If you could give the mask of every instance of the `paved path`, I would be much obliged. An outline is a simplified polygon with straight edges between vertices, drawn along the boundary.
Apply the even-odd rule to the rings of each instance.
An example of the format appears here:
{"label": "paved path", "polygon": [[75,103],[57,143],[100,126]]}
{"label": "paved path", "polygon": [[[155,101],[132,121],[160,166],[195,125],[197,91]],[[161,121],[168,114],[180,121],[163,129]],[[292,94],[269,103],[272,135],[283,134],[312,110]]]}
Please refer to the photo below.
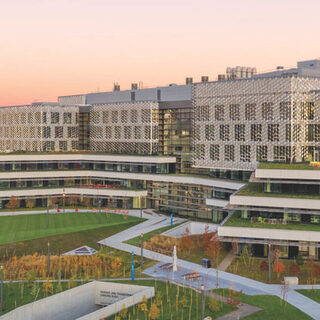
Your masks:
{"label": "paved path", "polygon": [[231,249],[228,254],[226,256],[218,266],[217,269],[221,271],[226,271],[229,266],[232,262],[235,257],[235,256]]}
{"label": "paved path", "polygon": [[[180,275],[173,275],[171,271],[160,270],[158,265],[149,268],[143,272],[154,277],[172,279],[184,284],[185,280],[181,278],[181,273],[198,272],[207,289],[208,290],[215,288],[217,283],[219,288],[231,288],[237,291],[242,290],[244,294],[253,295],[274,295],[283,298],[283,290],[281,285],[271,285],[223,271],[218,271],[215,269],[207,269],[197,264],[183,260],[178,259],[178,268],[180,271]],[[98,242],[104,245],[128,252],[133,252],[137,255],[141,254],[141,248],[134,246],[122,242],[138,236],[142,233],[146,233],[170,225],[170,218],[152,212],[152,215],[144,215],[148,220],[135,226],[110,237]],[[308,298],[294,290],[298,288],[304,289],[307,286],[294,286],[289,288],[286,297],[287,302],[293,305],[314,319],[320,320],[320,304]],[[163,263],[173,263],[172,257],[144,249],[143,251],[144,257]],[[187,284],[199,289],[200,281]],[[182,219],[176,218],[173,223],[180,223]]]}

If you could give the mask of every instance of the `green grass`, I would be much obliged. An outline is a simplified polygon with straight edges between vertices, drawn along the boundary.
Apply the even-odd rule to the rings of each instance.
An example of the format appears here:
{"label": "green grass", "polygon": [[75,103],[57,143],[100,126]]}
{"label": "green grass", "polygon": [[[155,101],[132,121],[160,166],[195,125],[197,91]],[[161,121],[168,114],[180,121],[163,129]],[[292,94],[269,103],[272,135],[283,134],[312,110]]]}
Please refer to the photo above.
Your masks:
{"label": "green grass", "polygon": [[315,301],[319,303],[320,303],[320,290],[318,289],[301,289],[299,290],[295,290],[298,292]]}
{"label": "green grass", "polygon": [[50,242],[50,250],[52,254],[57,255],[61,254],[82,246],[87,245],[95,249],[99,249],[98,241],[104,239],[133,226],[139,222],[128,221],[120,224],[96,228],[92,229],[57,235],[42,237],[44,238],[21,241],[3,245],[0,245],[0,256],[6,256],[10,257],[14,256],[31,255],[37,252],[40,254],[47,254],[47,243]]}
{"label": "green grass", "polygon": [[263,189],[263,185],[258,183],[248,183],[245,187],[235,194],[235,196],[249,196],[266,197],[270,197],[291,198],[295,198],[316,199],[320,200],[320,194],[313,194],[315,195],[309,194],[298,194],[296,193],[292,194],[280,193],[264,192]]}
{"label": "green grass", "polygon": [[[134,281],[121,281],[121,283],[126,283],[147,286],[154,286],[156,295],[158,294],[162,302],[159,306],[160,316],[156,319],[167,319],[200,320],[201,316],[201,295],[192,289],[188,288],[179,287],[173,284],[160,281],[150,280],[138,280]],[[206,296],[205,301],[205,316],[211,316],[214,320],[236,309],[234,306],[225,303],[219,302],[220,310],[214,313],[209,310],[209,300]],[[141,320],[148,319],[148,312],[145,314],[139,310],[134,306],[135,312],[133,315],[133,307],[129,308],[126,318]],[[151,303],[151,299],[149,298],[147,306],[149,312]],[[116,316],[115,315],[107,318],[109,320],[114,320]],[[186,296],[184,305],[182,302],[183,296]],[[168,293],[168,302],[167,299],[167,291]],[[192,293],[192,302],[191,299],[191,291]]]}
{"label": "green grass", "polygon": [[270,169],[289,170],[317,170],[317,168],[316,168],[312,166],[311,167],[309,163],[294,163],[290,164],[288,163],[270,163],[266,162],[264,163],[260,163],[259,165],[259,169]]}
{"label": "green grass", "polygon": [[263,223],[257,222],[253,222],[252,223],[250,219],[243,219],[242,220],[240,211],[236,211],[226,222],[223,226],[239,227],[260,228],[280,229],[293,230],[301,230],[316,231],[320,231],[320,224],[305,223],[301,223],[301,222],[296,223],[278,224],[280,225],[274,224]]}
{"label": "green grass", "polygon": [[[3,287],[4,291],[4,312],[0,312],[0,315],[4,314],[16,308],[43,298],[47,296],[42,289],[42,285],[40,282],[39,286],[40,290],[38,295],[35,300],[35,298],[32,294],[32,288],[28,288],[27,283],[8,283],[10,284],[5,283]],[[68,283],[62,282],[61,284],[63,291],[68,289]],[[53,293],[57,292],[56,291],[57,283],[53,283]],[[82,284],[79,282],[74,282],[75,286]]]}
{"label": "green grass", "polygon": [[49,228],[46,230],[47,219],[46,214],[7,216],[0,217],[0,244],[6,244],[14,242],[36,239],[50,236],[70,233],[80,231],[94,229],[105,226],[116,226],[122,223],[143,221],[143,219],[129,216],[125,217],[115,214],[101,214],[101,224],[99,224],[99,213],[75,213],[53,214],[49,214]]}
{"label": "green grass", "polygon": [[[280,298],[276,296],[264,295],[257,295],[253,296],[242,294],[235,298],[236,300],[261,308],[262,310],[242,319],[249,320],[269,320],[273,319],[290,320],[302,320],[313,319],[295,307],[288,303],[284,303]],[[229,289],[220,289],[216,290],[213,290],[214,292],[224,296],[229,297]]]}

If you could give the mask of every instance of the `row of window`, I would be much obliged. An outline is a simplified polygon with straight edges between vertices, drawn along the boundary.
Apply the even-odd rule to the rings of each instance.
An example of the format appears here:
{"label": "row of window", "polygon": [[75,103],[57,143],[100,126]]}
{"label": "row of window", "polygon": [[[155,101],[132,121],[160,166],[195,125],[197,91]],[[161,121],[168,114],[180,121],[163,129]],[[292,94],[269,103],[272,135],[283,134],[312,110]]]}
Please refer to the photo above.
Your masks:
{"label": "row of window", "polygon": [[240,120],[240,116],[244,113],[244,118],[251,121],[258,120],[258,113],[260,112],[259,108],[261,107],[261,119],[266,121],[275,119],[276,118],[280,118],[280,120],[288,120],[292,118],[298,120],[313,120],[315,112],[314,103],[310,102],[281,102],[279,105],[272,102],[266,102],[261,104],[251,103],[244,104],[244,111],[239,104],[230,104],[229,106],[221,105],[210,106],[208,105],[195,107],[195,121],[207,121],[213,118],[217,121],[223,121],[228,120],[235,121]]}
{"label": "row of window", "polygon": [[[285,130],[286,141],[303,142],[301,141],[320,142],[320,125],[316,124],[303,125],[297,124],[292,125],[287,123],[285,126]],[[251,141],[259,142],[263,141],[264,127],[262,124],[253,124],[249,125],[241,124],[236,124],[234,127],[234,140],[239,141],[246,141],[246,128],[250,129],[249,133]],[[212,141],[218,139],[222,141],[230,141],[232,138],[230,133],[231,125],[227,124],[221,125],[205,125],[205,140]],[[268,124],[267,127],[266,139],[271,142],[276,142],[280,141],[280,124]],[[200,125],[195,126],[194,136],[195,140],[201,140],[201,129]],[[218,137],[215,137],[215,131],[217,131]]]}
{"label": "row of window", "polygon": [[[110,122],[113,123],[118,123],[119,121],[123,123],[129,123],[127,122],[136,123],[140,121],[146,123],[151,121],[151,109],[144,109],[138,110],[134,109],[132,110],[115,110],[101,111],[103,112],[98,111],[94,111],[90,112],[90,121],[95,124],[103,123],[106,124]],[[156,110],[152,111],[152,117],[158,117]],[[157,119],[152,119],[155,120]]]}
{"label": "row of window", "polygon": [[[226,145],[222,146],[217,144],[212,144],[214,145],[210,145],[209,152],[210,159],[213,161],[236,161],[240,160],[240,162],[263,161],[268,161],[268,146],[256,146],[256,159],[253,158],[254,147],[249,145],[240,145],[239,151],[239,155],[237,157],[234,145]],[[292,155],[291,152],[291,147],[287,146],[273,146],[273,161],[284,161],[290,159]],[[206,158],[205,145],[201,144],[195,146],[195,158],[199,160],[203,160]]]}
{"label": "row of window", "polygon": [[152,139],[158,139],[158,126],[133,126],[135,127],[129,126],[106,126],[105,128],[101,126],[91,126],[90,137],[94,139],[133,139]]}
{"label": "row of window", "polygon": [[55,124],[78,124],[78,117],[76,113],[68,112],[45,112],[47,111],[42,112],[36,111],[38,112],[13,112],[9,114],[7,110],[0,114],[0,124],[9,124],[7,123],[14,124],[50,124],[48,123]]}

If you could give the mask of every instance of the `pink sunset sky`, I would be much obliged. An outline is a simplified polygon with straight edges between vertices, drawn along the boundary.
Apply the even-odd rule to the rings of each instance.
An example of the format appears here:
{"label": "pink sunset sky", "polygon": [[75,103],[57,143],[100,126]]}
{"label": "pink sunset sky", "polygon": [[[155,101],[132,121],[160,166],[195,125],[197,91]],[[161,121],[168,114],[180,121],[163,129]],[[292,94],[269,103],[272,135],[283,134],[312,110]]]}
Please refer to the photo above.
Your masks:
{"label": "pink sunset sky", "polygon": [[30,104],[35,101],[56,101],[57,95],[63,95],[112,90],[113,82],[119,82],[122,89],[128,89],[131,82],[143,81],[144,86],[148,87],[173,83],[182,84],[187,76],[193,77],[195,81],[199,81],[201,75],[208,75],[211,80],[216,79],[218,73],[224,73],[227,66],[254,66],[260,71],[272,70],[278,65],[289,67],[295,66],[297,60],[320,58],[320,17],[320,0],[218,0],[170,0],[155,1],[132,0],[0,0],[0,28],[1,32],[0,63],[0,105]]}

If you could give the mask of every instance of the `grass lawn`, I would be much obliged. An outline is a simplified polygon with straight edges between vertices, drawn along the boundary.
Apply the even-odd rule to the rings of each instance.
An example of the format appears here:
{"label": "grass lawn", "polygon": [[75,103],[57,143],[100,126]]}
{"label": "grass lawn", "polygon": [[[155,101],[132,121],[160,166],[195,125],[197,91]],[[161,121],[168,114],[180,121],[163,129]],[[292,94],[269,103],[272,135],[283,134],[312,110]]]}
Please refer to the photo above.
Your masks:
{"label": "grass lawn", "polygon": [[94,229],[106,226],[116,226],[120,224],[131,222],[138,222],[143,220],[139,218],[130,216],[126,217],[115,214],[101,214],[101,224],[99,224],[99,213],[87,212],[89,213],[79,213],[49,214],[49,228],[46,230],[47,218],[46,214],[7,216],[0,217],[0,245],[15,242],[41,238],[50,236],[70,233],[80,231]]}
{"label": "grass lawn", "polygon": [[298,292],[315,301],[319,303],[320,303],[320,290],[318,289],[301,289],[299,290],[295,290]]}
{"label": "grass lawn", "polygon": [[37,252],[40,254],[47,254],[47,243],[50,242],[50,250],[53,255],[58,255],[82,246],[87,245],[95,249],[99,249],[98,241],[111,236],[135,225],[139,222],[126,220],[124,222],[116,225],[107,226],[64,234],[49,236],[38,239],[26,240],[3,245],[0,245],[0,256],[14,256],[31,255]]}
{"label": "grass lawn", "polygon": [[[262,282],[269,283],[268,278],[268,271],[260,271],[260,265],[264,259],[268,264],[268,258],[260,258],[250,257],[249,261],[246,265],[242,262],[240,257],[235,258],[231,264],[226,271]],[[297,261],[294,260],[280,259],[280,261],[285,265],[285,271],[278,278],[276,273],[273,270],[274,266],[272,263],[272,267],[271,277],[272,283],[280,284],[285,276],[296,276],[290,273],[290,266]],[[311,271],[306,261],[300,268],[301,271],[298,275],[299,280],[299,284],[311,284],[315,281],[320,284],[320,278],[316,279],[311,277]]]}
{"label": "grass lawn", "polygon": [[[134,281],[121,281],[121,283],[128,283],[137,285],[154,286],[155,290],[156,298],[149,299],[147,305],[148,310],[145,314],[137,308],[137,306],[129,308],[125,319],[140,319],[138,320],[148,319],[151,302],[158,300],[159,317],[156,319],[170,319],[174,320],[178,319],[189,320],[200,320],[201,316],[201,295],[192,289],[188,288],[179,287],[173,284],[160,281],[150,280],[138,280]],[[205,316],[210,316],[215,319],[236,309],[234,306],[225,303],[219,302],[219,310],[213,313],[209,308],[209,298],[205,298]],[[113,316],[106,318],[109,320],[114,320],[117,316]]]}
{"label": "grass lawn", "polygon": [[226,222],[223,226],[245,227],[256,228],[266,228],[277,229],[298,230],[319,231],[320,231],[320,225],[318,224],[306,223],[296,223],[278,224],[280,225],[274,224],[263,223],[257,222],[253,222],[252,223],[250,219],[243,219],[242,220],[240,211],[236,211]]}
{"label": "grass lawn", "polygon": [[[251,296],[249,295],[241,294],[234,299],[250,305],[256,306],[262,309],[262,310],[244,318],[246,320],[269,320],[273,319],[290,320],[304,320],[311,319],[310,317],[298,309],[288,303],[284,303],[278,296],[260,295]],[[219,289],[217,290],[213,290],[213,292],[229,297],[229,289]]]}
{"label": "grass lawn", "polygon": [[[38,295],[32,295],[32,288],[28,288],[27,283],[8,283],[10,284],[5,283],[3,287],[4,291],[3,299],[4,303],[4,312],[0,312],[0,315],[4,314],[16,308],[43,298],[46,297],[45,293],[42,288],[42,284],[39,282],[39,287],[37,291],[39,290]],[[68,283],[61,282],[62,289],[63,291],[68,289]],[[53,293],[57,293],[56,292],[57,283],[53,283]],[[82,282],[73,282],[74,286],[80,285]],[[51,294],[47,295],[50,296]]]}
{"label": "grass lawn", "polygon": [[316,168],[308,163],[291,163],[293,164],[285,163],[269,163],[265,162],[267,163],[260,163],[259,165],[259,169],[269,169],[296,170],[318,170],[318,168]]}

